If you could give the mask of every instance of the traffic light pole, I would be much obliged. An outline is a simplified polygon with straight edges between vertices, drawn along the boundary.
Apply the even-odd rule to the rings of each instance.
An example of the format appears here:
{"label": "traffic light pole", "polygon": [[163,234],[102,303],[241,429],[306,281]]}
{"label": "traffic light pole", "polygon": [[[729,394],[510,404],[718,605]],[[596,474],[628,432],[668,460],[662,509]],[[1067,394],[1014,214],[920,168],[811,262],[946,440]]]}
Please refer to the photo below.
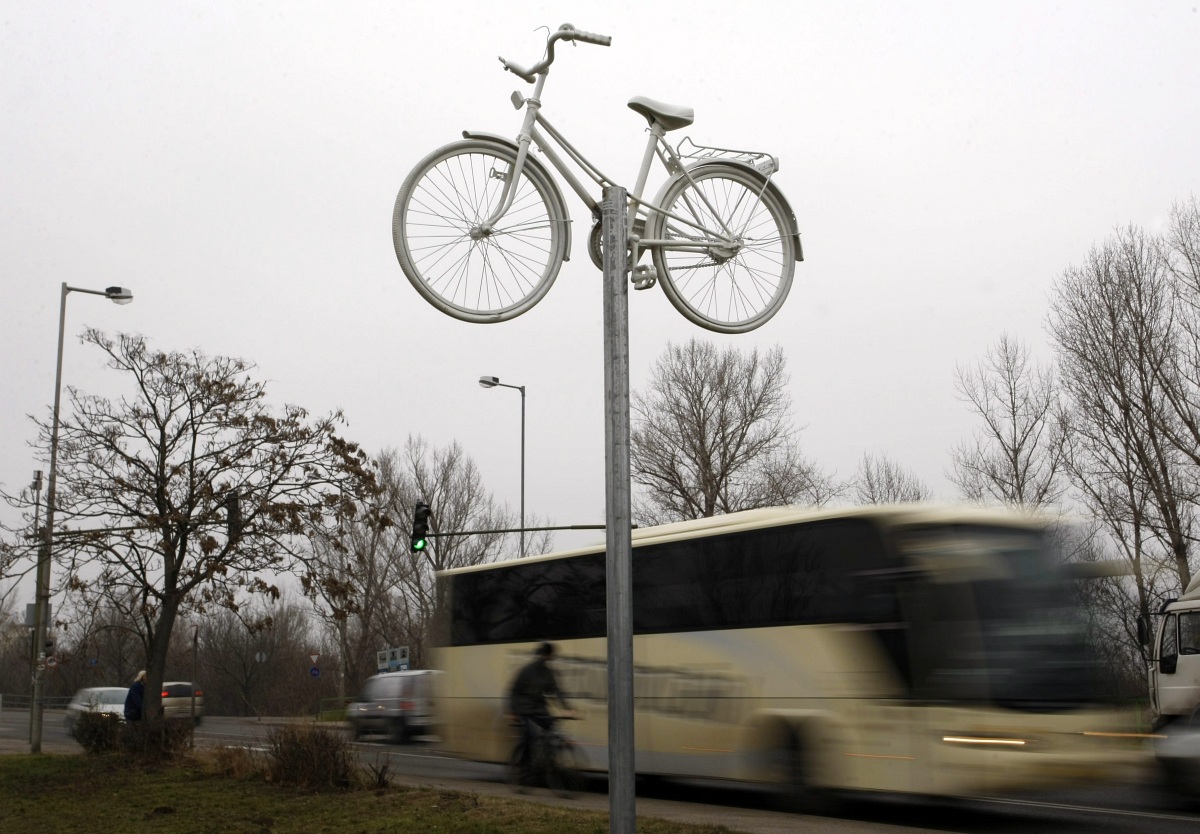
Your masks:
{"label": "traffic light pole", "polygon": [[626,189],[618,186],[605,187],[602,205],[602,228],[604,291],[606,482],[606,554],[608,675],[608,731],[610,834],[634,834],[636,824],[634,750],[631,540],[630,421],[628,322],[628,210]]}

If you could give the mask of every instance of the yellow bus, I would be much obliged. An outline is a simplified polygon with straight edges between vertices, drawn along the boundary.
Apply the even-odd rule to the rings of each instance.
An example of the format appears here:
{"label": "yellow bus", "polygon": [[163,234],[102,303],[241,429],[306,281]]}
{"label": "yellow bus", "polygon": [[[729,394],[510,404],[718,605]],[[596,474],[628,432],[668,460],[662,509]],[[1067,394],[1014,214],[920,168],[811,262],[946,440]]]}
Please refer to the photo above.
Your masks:
{"label": "yellow bus", "polygon": [[[1056,558],[1047,521],[984,509],[901,505],[829,511],[780,508],[754,510],[634,531],[632,551],[636,768],[637,774],[773,782],[786,794],[804,800],[836,790],[896,791],[930,795],[979,795],[1086,779],[1108,779],[1136,758],[1121,714],[1100,702],[1073,582]],[[558,680],[580,719],[567,728],[580,746],[586,770],[607,769],[605,551],[601,546],[440,573],[435,665],[444,671],[438,700],[446,748],[454,754],[477,761],[506,762],[515,739],[504,715],[507,686],[541,640],[556,642]]]}

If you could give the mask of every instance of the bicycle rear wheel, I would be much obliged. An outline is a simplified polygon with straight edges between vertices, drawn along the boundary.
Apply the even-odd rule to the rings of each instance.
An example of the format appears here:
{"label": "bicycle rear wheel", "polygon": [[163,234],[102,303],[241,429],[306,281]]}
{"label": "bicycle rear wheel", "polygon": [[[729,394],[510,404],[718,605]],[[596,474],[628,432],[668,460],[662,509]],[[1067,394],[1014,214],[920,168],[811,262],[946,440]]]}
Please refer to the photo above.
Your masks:
{"label": "bicycle rear wheel", "polygon": [[572,795],[581,791],[584,785],[581,769],[582,762],[574,746],[569,743],[559,741],[555,746],[548,762],[546,775],[549,788],[559,795],[564,797]]}
{"label": "bicycle rear wheel", "polygon": [[393,218],[393,240],[397,258],[407,278],[426,300],[446,314],[467,322],[488,323],[507,321],[531,309],[552,286],[565,256],[568,215],[551,182],[533,160],[526,163],[517,182],[511,207],[492,229],[484,230],[481,226],[499,206],[505,185],[512,175],[517,151],[501,143],[468,139],[445,146],[424,158],[407,177],[397,196]]}
{"label": "bicycle rear wheel", "polygon": [[[772,188],[765,188],[762,178],[738,165],[708,164],[691,171],[692,181],[683,176],[668,183],[657,201],[658,205],[681,220],[653,212],[650,238],[690,243],[689,248],[654,248],[653,258],[659,281],[672,305],[691,321],[707,329],[723,333],[743,333],[761,326],[779,311],[790,290],[795,266],[795,245],[788,209]],[[725,241],[708,232],[729,235]]]}

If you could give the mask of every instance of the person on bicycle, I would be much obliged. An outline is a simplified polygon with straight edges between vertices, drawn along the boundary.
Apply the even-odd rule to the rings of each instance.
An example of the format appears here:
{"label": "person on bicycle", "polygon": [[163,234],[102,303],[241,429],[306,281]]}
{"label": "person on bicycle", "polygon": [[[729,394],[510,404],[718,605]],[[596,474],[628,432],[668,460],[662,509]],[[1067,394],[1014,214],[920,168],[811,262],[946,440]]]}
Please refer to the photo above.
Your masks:
{"label": "person on bicycle", "polygon": [[556,656],[556,649],[553,643],[543,642],[537,647],[534,658],[519,671],[510,687],[508,704],[510,716],[521,725],[521,768],[523,773],[527,773],[534,742],[538,735],[551,727],[554,720],[548,709],[550,697],[555,698],[567,714],[573,714],[560,688],[554,671],[548,664]]}

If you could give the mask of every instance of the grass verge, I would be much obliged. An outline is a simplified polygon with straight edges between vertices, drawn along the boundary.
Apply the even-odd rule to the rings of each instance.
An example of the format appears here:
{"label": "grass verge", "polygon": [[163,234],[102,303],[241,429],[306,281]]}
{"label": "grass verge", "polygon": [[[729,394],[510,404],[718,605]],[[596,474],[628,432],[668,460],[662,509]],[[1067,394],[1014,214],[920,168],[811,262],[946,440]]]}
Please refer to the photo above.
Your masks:
{"label": "grass verge", "polygon": [[[135,831],[156,834],[286,834],[290,832],[335,832],[347,834],[608,834],[607,814],[545,806],[513,799],[406,786],[369,789],[313,792],[267,783],[258,768],[236,767],[238,757],[216,752],[164,765],[138,766],[118,754],[95,756],[61,755],[0,755],[0,830],[6,834],[32,834],[110,831]],[[736,834],[724,826],[697,826],[654,819],[638,819],[639,834]]]}

